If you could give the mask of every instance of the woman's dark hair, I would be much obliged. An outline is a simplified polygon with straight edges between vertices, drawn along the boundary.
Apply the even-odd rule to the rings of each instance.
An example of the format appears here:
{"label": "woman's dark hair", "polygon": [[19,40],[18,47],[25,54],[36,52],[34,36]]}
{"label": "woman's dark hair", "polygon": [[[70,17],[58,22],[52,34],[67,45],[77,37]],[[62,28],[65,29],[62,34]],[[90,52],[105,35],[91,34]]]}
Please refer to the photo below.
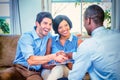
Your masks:
{"label": "woman's dark hair", "polygon": [[69,24],[71,30],[72,26],[72,22],[71,21],[67,16],[63,15],[59,15],[57,16],[53,19],[53,29],[56,34],[58,33],[59,35],[58,31],[58,27],[60,23],[64,20],[67,21],[68,25]]}
{"label": "woman's dark hair", "polygon": [[40,23],[42,23],[40,22],[44,19],[43,18],[47,17],[45,18],[50,18],[53,22],[53,19],[51,13],[47,12],[41,12],[37,14],[36,21]]}
{"label": "woman's dark hair", "polygon": [[93,19],[93,21],[97,24],[103,24],[104,18],[105,14],[104,16],[104,11],[103,10],[100,6],[96,5],[92,5],[90,6],[89,6],[86,10],[84,14],[84,18],[89,18]]}

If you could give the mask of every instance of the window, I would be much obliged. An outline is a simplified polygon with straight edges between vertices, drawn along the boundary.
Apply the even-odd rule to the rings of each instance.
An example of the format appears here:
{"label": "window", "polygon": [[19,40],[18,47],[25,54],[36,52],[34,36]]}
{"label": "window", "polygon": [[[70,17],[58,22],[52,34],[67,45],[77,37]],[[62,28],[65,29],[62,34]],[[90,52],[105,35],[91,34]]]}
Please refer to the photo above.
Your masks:
{"label": "window", "polygon": [[0,34],[21,34],[22,33],[21,30],[21,24],[20,20],[21,22],[20,17],[19,4],[19,0],[0,0],[0,11],[1,9],[0,14]]}
{"label": "window", "polygon": [[87,33],[84,27],[83,22],[83,15],[84,11],[86,8],[87,7],[92,4],[96,4],[99,5],[104,9],[106,17],[104,18],[106,18],[104,24],[104,25],[108,27],[105,28],[110,28],[111,24],[111,3],[112,5],[111,0],[80,0],[82,1],[78,0],[52,0],[52,14],[54,18],[55,16],[60,14],[67,15],[71,20],[73,24],[73,28],[71,29],[71,33],[75,34],[79,33],[83,35],[87,35]]}
{"label": "window", "polygon": [[0,11],[1,9],[0,14],[0,34],[9,34],[10,32],[10,0],[0,0]]}

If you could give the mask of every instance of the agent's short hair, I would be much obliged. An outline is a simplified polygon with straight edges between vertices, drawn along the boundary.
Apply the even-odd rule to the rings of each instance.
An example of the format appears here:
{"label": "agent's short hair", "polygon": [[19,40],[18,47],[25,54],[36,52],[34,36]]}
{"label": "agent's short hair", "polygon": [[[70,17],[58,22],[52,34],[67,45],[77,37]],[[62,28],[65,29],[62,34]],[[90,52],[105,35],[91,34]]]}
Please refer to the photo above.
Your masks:
{"label": "agent's short hair", "polygon": [[93,19],[93,21],[97,24],[102,24],[104,20],[104,15],[105,17],[103,9],[99,6],[97,5],[92,5],[88,7],[84,13],[84,18],[89,18]]}
{"label": "agent's short hair", "polygon": [[41,12],[37,14],[36,21],[37,22],[42,23],[40,22],[44,19],[42,18],[50,18],[53,22],[53,19],[51,13],[47,12]]}
{"label": "agent's short hair", "polygon": [[64,20],[67,21],[68,25],[69,24],[71,30],[72,26],[72,22],[71,21],[67,16],[63,15],[59,15],[57,16],[53,19],[53,29],[55,33],[55,34],[59,34],[58,31],[58,27],[60,23]]}

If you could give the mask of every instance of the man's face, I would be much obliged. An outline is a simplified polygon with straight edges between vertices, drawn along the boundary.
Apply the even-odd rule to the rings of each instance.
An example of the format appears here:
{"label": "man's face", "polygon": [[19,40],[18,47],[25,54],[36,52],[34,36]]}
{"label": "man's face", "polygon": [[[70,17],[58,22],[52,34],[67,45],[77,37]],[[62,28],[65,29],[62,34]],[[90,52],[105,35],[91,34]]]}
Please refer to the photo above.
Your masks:
{"label": "man's face", "polygon": [[42,23],[38,23],[37,21],[37,26],[36,31],[39,36],[42,37],[46,36],[51,29],[52,25],[52,20],[49,18],[42,18],[44,19],[40,22]]}

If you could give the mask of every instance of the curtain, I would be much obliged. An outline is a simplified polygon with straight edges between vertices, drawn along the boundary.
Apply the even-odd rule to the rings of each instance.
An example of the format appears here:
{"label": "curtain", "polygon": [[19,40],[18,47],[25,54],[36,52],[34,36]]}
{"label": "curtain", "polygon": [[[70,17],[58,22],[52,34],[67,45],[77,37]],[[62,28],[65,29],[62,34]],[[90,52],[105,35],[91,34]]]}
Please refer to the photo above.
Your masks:
{"label": "curtain", "polygon": [[11,10],[10,8],[11,12],[11,17],[12,27],[11,25],[12,30],[11,28],[12,34],[18,34],[18,35],[22,34],[21,24],[20,15],[19,4],[19,0],[11,0]]}
{"label": "curtain", "polygon": [[42,5],[41,3],[42,11],[46,11],[51,12],[51,0],[41,0]]}
{"label": "curtain", "polygon": [[120,0],[112,0],[112,24],[111,29],[116,31],[120,32],[120,16],[119,18],[120,14],[120,4],[119,6]]}

